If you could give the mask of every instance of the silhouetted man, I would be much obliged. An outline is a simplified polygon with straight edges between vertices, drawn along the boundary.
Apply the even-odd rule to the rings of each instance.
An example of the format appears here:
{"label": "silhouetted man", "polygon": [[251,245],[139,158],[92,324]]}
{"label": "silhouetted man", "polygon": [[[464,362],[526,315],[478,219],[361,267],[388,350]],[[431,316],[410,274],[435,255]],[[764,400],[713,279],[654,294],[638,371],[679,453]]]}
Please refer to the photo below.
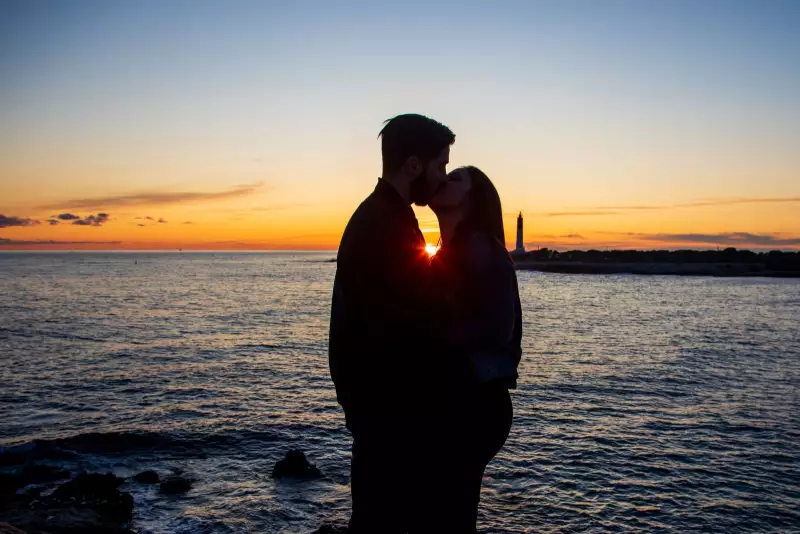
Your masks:
{"label": "silhouetted man", "polygon": [[329,347],[330,371],[354,441],[351,471],[352,516],[350,526],[352,534],[414,532],[425,519],[418,517],[429,503],[419,488],[426,483],[423,462],[440,451],[430,447],[439,403],[434,399],[445,368],[436,347],[429,277],[429,263],[424,239],[410,204],[425,206],[445,180],[450,147],[456,139],[451,129],[422,115],[407,114],[389,119],[380,133],[384,174],[371,195],[362,202],[349,221],[339,247],[333,294]]}

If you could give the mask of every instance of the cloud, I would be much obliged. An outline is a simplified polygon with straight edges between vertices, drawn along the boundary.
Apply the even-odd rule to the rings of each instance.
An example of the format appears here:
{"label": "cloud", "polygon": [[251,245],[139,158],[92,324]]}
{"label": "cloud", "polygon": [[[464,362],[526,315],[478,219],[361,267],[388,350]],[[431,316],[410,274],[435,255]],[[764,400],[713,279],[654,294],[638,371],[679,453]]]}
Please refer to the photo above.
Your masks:
{"label": "cloud", "polygon": [[154,218],[150,216],[143,217],[145,218],[143,219],[148,220],[152,221],[156,220]]}
{"label": "cloud", "polygon": [[7,245],[84,245],[88,244],[99,245],[117,245],[123,243],[120,241],[110,241],[106,242],[96,241],[66,241],[44,240],[17,240],[4,238],[0,238],[0,246]]}
{"label": "cloud", "polygon": [[257,183],[237,187],[223,191],[211,192],[186,191],[182,192],[159,192],[155,191],[112,196],[89,198],[70,199],[39,207],[42,209],[57,209],[61,208],[80,209],[89,209],[103,207],[122,207],[175,204],[185,202],[194,202],[232,198],[250,195],[264,184]]}
{"label": "cloud", "polygon": [[187,225],[195,224],[194,222],[190,221],[186,221],[181,224],[189,224]]}
{"label": "cloud", "polygon": [[6,216],[0,213],[0,228],[13,227],[17,227],[36,226],[42,223],[38,220],[28,218],[24,218],[13,216]]}
{"label": "cloud", "polygon": [[585,208],[588,210],[599,210],[611,212],[616,212],[613,214],[619,214],[619,212],[642,211],[653,211],[671,209],[683,206],[681,205],[675,205],[623,205],[601,206],[592,206]]}
{"label": "cloud", "polygon": [[729,233],[697,233],[675,234],[664,233],[658,234],[629,234],[644,240],[669,243],[674,242],[737,246],[777,246],[800,246],[800,238],[792,237],[783,237],[783,234],[774,233],[766,234],[755,234],[747,232],[733,232]]}
{"label": "cloud", "polygon": [[585,237],[579,234],[576,234],[572,233],[574,234],[561,235],[560,238],[577,239],[585,239]]}
{"label": "cloud", "polygon": [[159,218],[157,222],[160,223],[166,223],[169,221],[167,221],[163,218]]}
{"label": "cloud", "polygon": [[[99,213],[95,215],[90,215],[84,218],[71,213],[63,213],[47,219],[47,223],[52,226],[58,225],[62,221],[72,221],[72,225],[89,226],[93,226],[97,227],[101,226],[110,220],[109,214],[105,213]],[[41,221],[28,218],[0,215],[0,228],[34,226],[40,225]]]}
{"label": "cloud", "polygon": [[588,209],[617,210],[640,211],[647,210],[659,210],[679,208],[686,208],[746,204],[769,203],[789,203],[800,202],[800,197],[774,197],[770,198],[758,197],[751,197],[749,198],[740,198],[702,199],[698,201],[665,205],[631,205],[601,206],[593,207]]}
{"label": "cloud", "polygon": [[573,211],[555,212],[547,213],[546,216],[551,217],[574,216],[592,216],[615,215],[619,212],[609,211],[594,211]]}
{"label": "cloud", "polygon": [[280,211],[284,210],[304,208],[312,206],[312,204],[304,203],[295,203],[293,204],[274,204],[274,205],[251,208],[250,211]]}
{"label": "cloud", "polygon": [[781,197],[765,198],[753,197],[751,198],[717,199],[708,199],[690,203],[673,205],[676,207],[695,207],[721,205],[748,204],[755,203],[789,203],[800,202],[800,197]]}
{"label": "cloud", "polygon": [[145,224],[137,223],[137,226],[142,227],[146,227],[146,225]]}
{"label": "cloud", "polygon": [[90,215],[82,219],[80,217],[72,222],[73,225],[89,226],[93,226],[97,227],[101,226],[110,220],[110,216],[106,213],[99,213],[96,215]]}
{"label": "cloud", "polygon": [[688,208],[765,203],[795,203],[800,202],[800,197],[791,196],[789,197],[765,197],[706,199],[692,202],[663,205],[622,205],[590,206],[583,210],[546,213],[547,217],[570,216],[583,216],[616,215],[634,211],[651,211]]}

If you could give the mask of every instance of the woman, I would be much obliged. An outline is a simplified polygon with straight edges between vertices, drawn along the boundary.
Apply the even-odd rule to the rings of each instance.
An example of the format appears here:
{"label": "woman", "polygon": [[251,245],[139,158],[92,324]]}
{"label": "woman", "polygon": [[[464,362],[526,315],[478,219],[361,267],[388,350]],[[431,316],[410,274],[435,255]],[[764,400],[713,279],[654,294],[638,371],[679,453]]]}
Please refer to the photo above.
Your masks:
{"label": "woman", "polygon": [[513,416],[509,388],[516,388],[517,368],[521,354],[521,311],[515,269],[505,246],[501,204],[497,191],[487,176],[476,167],[464,167],[449,173],[447,182],[429,204],[439,220],[442,246],[431,262],[440,287],[448,293],[449,311],[443,328],[452,361],[450,407],[452,426],[448,431],[455,441],[448,444],[457,457],[452,466],[452,509],[448,513],[452,526],[451,532],[475,532],[482,477],[487,464],[502,447],[509,433]]}

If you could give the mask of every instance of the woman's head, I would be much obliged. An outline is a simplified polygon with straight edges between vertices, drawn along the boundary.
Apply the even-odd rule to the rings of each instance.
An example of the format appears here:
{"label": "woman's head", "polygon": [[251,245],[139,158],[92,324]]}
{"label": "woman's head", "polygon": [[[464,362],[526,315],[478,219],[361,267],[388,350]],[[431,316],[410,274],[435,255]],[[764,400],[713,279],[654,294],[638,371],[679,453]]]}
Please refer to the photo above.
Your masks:
{"label": "woman's head", "polygon": [[465,234],[477,232],[489,234],[505,244],[501,204],[499,194],[489,178],[476,167],[469,166],[459,168],[449,173],[445,183],[430,203],[431,209],[440,217],[445,216],[459,219],[457,234]]}

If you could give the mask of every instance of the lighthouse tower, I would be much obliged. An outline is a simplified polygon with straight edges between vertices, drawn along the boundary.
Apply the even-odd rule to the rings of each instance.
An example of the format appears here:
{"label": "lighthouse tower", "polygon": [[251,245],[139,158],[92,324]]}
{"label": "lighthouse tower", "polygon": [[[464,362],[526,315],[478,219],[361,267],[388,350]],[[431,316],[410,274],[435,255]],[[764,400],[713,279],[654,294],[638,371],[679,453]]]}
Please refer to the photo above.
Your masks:
{"label": "lighthouse tower", "polygon": [[524,254],[525,250],[523,240],[523,217],[520,211],[517,220],[516,246],[513,252],[515,254]]}

